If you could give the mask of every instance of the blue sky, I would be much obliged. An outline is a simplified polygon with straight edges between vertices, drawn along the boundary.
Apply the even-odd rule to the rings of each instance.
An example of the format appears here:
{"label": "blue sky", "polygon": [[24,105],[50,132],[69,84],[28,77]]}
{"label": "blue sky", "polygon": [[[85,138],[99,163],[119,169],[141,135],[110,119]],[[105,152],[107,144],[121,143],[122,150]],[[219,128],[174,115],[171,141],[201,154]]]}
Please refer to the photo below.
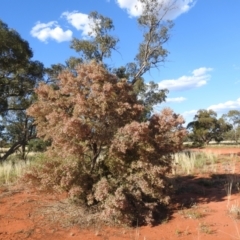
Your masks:
{"label": "blue sky", "polygon": [[[164,65],[158,70],[153,70],[145,76],[146,81],[152,80],[158,83],[160,87],[169,89],[167,102],[156,107],[156,111],[168,106],[176,112],[183,115],[187,122],[192,120],[197,110],[202,109],[211,109],[217,112],[219,117],[233,108],[240,110],[240,13],[240,0],[176,0],[176,9],[167,16],[174,21],[175,25],[171,32],[171,38],[165,46],[170,53]],[[110,18],[114,21],[115,30],[112,34],[120,39],[118,46],[118,52],[114,52],[108,63],[113,67],[121,66],[133,60],[137,52],[138,44],[142,39],[141,31],[137,24],[136,17],[139,13],[134,7],[137,0],[67,0],[50,1],[42,0],[0,0],[0,19],[7,23],[9,27],[18,31],[22,38],[28,41],[34,53],[34,59],[41,61],[47,67],[53,64],[62,63],[71,56],[77,56],[76,52],[69,47],[72,37],[84,38],[89,29],[87,15],[92,11],[97,11],[101,14]],[[174,0],[158,0],[168,2]]]}

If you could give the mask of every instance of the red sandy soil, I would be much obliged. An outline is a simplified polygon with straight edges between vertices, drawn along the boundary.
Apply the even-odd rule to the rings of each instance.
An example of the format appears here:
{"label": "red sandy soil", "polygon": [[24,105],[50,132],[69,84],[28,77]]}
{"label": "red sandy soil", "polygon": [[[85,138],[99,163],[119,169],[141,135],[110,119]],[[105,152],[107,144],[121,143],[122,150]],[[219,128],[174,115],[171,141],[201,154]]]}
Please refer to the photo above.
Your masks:
{"label": "red sandy soil", "polygon": [[[152,227],[148,226],[135,228],[122,227],[118,228],[103,226],[96,226],[89,228],[79,226],[69,227],[62,226],[58,221],[54,221],[54,217],[49,210],[53,205],[65,200],[67,195],[41,193],[37,191],[19,186],[5,187],[0,187],[0,240],[44,239],[45,240],[63,240],[67,239],[76,240],[80,239],[85,240],[167,240],[177,239],[192,240],[200,239],[209,240],[219,239],[221,240],[240,239],[240,192],[233,188],[230,198],[228,197],[224,184],[218,184],[218,180],[225,179],[232,174],[225,171],[223,167],[219,165],[217,171],[215,180],[208,174],[201,173],[196,176],[180,176],[175,180],[179,184],[173,200],[171,212],[165,222],[160,225]],[[229,148],[223,149],[215,148],[209,149],[203,151],[216,152],[222,154],[240,153],[240,148]],[[234,177],[240,181],[240,164],[239,157],[235,156],[232,161],[236,160]],[[230,214],[230,210],[234,207],[239,209],[235,214]],[[64,219],[64,214],[61,219]]]}
{"label": "red sandy soil", "polygon": [[193,150],[206,152],[213,153],[226,155],[233,154],[240,155],[240,147],[234,147],[236,148],[230,147],[223,148],[219,147],[209,147],[205,148],[201,148],[195,149]]}

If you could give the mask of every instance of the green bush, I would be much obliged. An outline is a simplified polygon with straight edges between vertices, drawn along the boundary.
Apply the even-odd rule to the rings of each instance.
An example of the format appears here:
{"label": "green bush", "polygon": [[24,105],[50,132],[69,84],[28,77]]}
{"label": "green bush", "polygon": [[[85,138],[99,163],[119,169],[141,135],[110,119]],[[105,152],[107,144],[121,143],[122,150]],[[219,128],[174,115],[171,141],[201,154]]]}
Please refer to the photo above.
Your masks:
{"label": "green bush", "polygon": [[33,139],[29,141],[28,144],[28,150],[32,152],[42,152],[46,151],[48,146],[50,146],[50,142],[48,141],[44,141],[41,139]]}

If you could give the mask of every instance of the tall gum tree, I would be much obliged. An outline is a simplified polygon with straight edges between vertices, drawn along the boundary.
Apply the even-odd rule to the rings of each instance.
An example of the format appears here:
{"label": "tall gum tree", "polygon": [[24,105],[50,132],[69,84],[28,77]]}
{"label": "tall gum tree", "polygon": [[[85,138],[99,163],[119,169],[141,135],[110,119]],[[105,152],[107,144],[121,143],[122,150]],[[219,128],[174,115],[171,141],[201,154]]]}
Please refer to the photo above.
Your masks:
{"label": "tall gum tree", "polygon": [[23,153],[22,157],[24,157],[25,147],[27,144],[28,140],[36,136],[33,130],[32,119],[26,115],[26,109],[32,104],[34,89],[39,81],[43,79],[44,69],[43,64],[37,61],[32,61],[31,59],[33,55],[32,51],[27,41],[23,40],[19,34],[14,30],[9,28],[5,23],[0,20],[0,126],[0,137],[5,140],[10,144],[10,148],[0,159],[1,161],[6,160],[8,156],[15,152],[18,148],[22,147]]}
{"label": "tall gum tree", "polygon": [[[165,20],[166,15],[175,8],[175,1],[170,1],[167,5],[167,1],[149,0],[139,0],[142,6],[142,12],[138,19],[138,24],[143,33],[143,39],[139,46],[138,53],[137,53],[133,62],[128,63],[124,66],[114,69],[108,69],[120,78],[126,78],[134,87],[135,93],[139,95],[145,107],[145,115],[149,117],[154,105],[158,104],[165,101],[168,90],[166,89],[159,89],[157,84],[152,81],[145,83],[143,76],[148,71],[153,68],[159,68],[166,61],[169,51],[164,48],[164,44],[170,39],[170,31],[173,26],[173,22],[169,20]],[[91,23],[91,32],[89,32],[89,39],[80,39],[74,38],[71,43],[70,47],[79,53],[79,58],[72,58],[69,66],[68,62],[65,66],[61,64],[53,65],[51,69],[48,70],[50,78],[55,78],[60,71],[67,68],[67,69],[72,70],[78,63],[91,61],[93,59],[99,63],[104,64],[104,60],[111,57],[112,51],[117,51],[118,49],[117,44],[120,40],[111,34],[114,29],[114,25],[111,19],[96,12],[91,12],[89,15],[89,20]],[[105,68],[109,68],[106,64]],[[144,115],[142,119],[146,119]]]}

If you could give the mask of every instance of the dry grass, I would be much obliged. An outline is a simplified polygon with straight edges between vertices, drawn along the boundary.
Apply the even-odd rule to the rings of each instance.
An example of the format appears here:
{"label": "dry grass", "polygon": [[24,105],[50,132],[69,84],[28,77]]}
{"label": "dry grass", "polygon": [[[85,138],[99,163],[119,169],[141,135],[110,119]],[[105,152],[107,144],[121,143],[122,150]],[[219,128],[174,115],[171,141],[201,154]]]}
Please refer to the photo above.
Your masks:
{"label": "dry grass", "polygon": [[173,173],[176,174],[183,175],[188,174],[186,175],[195,174],[206,172],[210,172],[212,173],[216,172],[217,155],[216,155],[212,153],[207,153],[192,151],[186,151],[174,154],[173,158],[174,158],[173,166],[174,170]]}
{"label": "dry grass", "polygon": [[33,163],[34,165],[35,160],[37,160],[41,154],[34,153],[30,153],[28,156],[27,160],[20,160],[17,155],[12,155],[5,161],[1,163],[0,161],[0,185],[5,184],[10,184],[18,180]]}
{"label": "dry grass", "polygon": [[240,219],[240,207],[239,202],[235,201],[237,202],[234,203],[230,206],[228,206],[228,211],[229,215],[235,219]]}
{"label": "dry grass", "polygon": [[209,234],[213,234],[215,232],[211,229],[211,225],[204,222],[199,224],[199,229],[201,233]]}
{"label": "dry grass", "polygon": [[182,217],[192,219],[199,219],[204,217],[205,215],[202,210],[202,209],[199,208],[197,204],[193,203],[195,204],[192,204],[190,208],[184,209],[183,209],[178,212]]}
{"label": "dry grass", "polygon": [[196,209],[185,209],[187,210],[183,210],[179,211],[179,214],[183,216],[184,218],[197,219],[203,218],[205,215],[203,213]]}
{"label": "dry grass", "polygon": [[22,176],[26,168],[30,165],[30,161],[25,161],[27,162],[21,161],[19,161],[16,163],[12,161],[7,161],[0,164],[0,184],[8,184],[12,183]]}

